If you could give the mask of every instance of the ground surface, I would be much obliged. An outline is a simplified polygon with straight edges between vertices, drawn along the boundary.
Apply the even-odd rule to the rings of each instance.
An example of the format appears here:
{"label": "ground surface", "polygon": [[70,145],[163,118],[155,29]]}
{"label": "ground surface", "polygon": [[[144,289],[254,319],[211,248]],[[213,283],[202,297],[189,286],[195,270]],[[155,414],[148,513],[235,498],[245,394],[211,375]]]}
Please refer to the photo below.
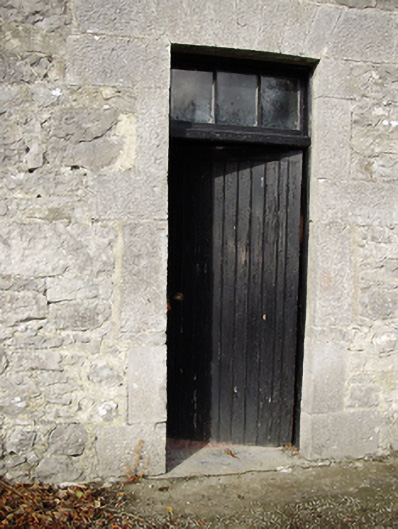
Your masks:
{"label": "ground surface", "polygon": [[[60,487],[47,485],[18,485],[0,481],[0,528],[66,528],[87,529],[91,528],[130,529],[134,528],[159,529],[202,527],[213,528],[282,528],[287,529],[310,528],[332,529],[339,528],[398,528],[398,452],[387,458],[339,463],[320,466],[304,466],[295,462],[299,457],[294,452],[285,456],[293,463],[272,471],[248,471],[240,474],[152,479],[143,479],[129,483],[117,483],[104,487],[93,485]],[[225,451],[232,472],[234,461],[238,467],[244,464]]]}
{"label": "ground surface", "polygon": [[180,527],[257,528],[279,527],[284,528],[398,528],[398,453],[386,459],[350,462],[305,468],[301,466],[274,471],[251,472],[235,475],[154,480],[144,480],[126,487],[125,510],[136,510],[146,517],[156,516]]}

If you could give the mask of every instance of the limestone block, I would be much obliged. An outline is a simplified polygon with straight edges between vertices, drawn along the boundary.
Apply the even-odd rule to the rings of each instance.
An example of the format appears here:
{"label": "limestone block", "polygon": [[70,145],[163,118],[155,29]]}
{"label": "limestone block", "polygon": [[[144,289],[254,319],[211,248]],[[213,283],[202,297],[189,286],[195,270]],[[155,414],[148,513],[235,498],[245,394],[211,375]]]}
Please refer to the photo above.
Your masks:
{"label": "limestone block", "polygon": [[395,290],[383,290],[376,286],[372,288],[368,288],[361,290],[359,300],[359,307],[360,315],[373,321],[380,320],[394,319],[398,318],[398,296]]}
{"label": "limestone block", "polygon": [[17,427],[10,433],[7,439],[5,445],[6,451],[10,454],[15,454],[20,456],[24,455],[32,450],[35,441],[37,436],[37,432],[35,431],[26,430],[25,428]]}
{"label": "limestone block", "polygon": [[[142,91],[139,103],[137,105],[137,130],[141,132],[137,136],[136,150],[135,173],[156,189],[156,187],[163,190],[167,184],[168,156],[168,137],[166,137],[168,129],[168,118],[169,99],[168,90],[164,88],[160,90],[146,90]],[[166,192],[163,197],[166,201]],[[164,205],[160,206],[163,210]]]}
{"label": "limestone block", "polygon": [[166,297],[165,286],[166,282],[167,248],[166,230],[164,224],[150,222],[139,225],[127,225],[124,229],[123,279],[122,294],[121,331],[131,333],[154,331],[160,331],[166,328]]}
{"label": "limestone block", "polygon": [[350,159],[351,117],[351,103],[345,100],[328,98],[316,98],[313,103],[312,122],[311,128],[313,137],[312,150],[312,159],[311,174],[313,178],[339,181],[347,179],[349,175]]}
{"label": "limestone block", "polygon": [[117,122],[117,114],[115,109],[111,108],[92,109],[82,108],[66,109],[52,114],[51,119],[51,135],[68,141],[73,143],[88,142],[105,135]]}
{"label": "limestone block", "polygon": [[[186,28],[190,27],[189,43],[206,45],[217,44],[220,46],[227,46],[228,38],[231,42],[235,36],[235,46],[236,44],[236,32],[237,28],[235,12],[236,7],[236,3],[230,0],[222,2],[201,2],[203,3],[191,2],[182,4],[181,0],[171,0],[165,2],[157,0],[157,5],[158,19],[170,42],[186,42],[187,35]],[[219,13],[222,13],[223,18],[217,19]],[[228,35],[227,27],[230,30]]]}
{"label": "limestone block", "polygon": [[373,385],[365,385],[355,384],[350,386],[346,400],[346,406],[349,408],[370,408],[379,406],[379,401],[380,387]]}
{"label": "limestone block", "polygon": [[90,368],[88,379],[98,384],[103,384],[110,388],[122,385],[123,379],[116,369],[109,365],[103,363],[98,364],[93,364]]}
{"label": "limestone block", "polygon": [[361,180],[377,182],[398,182],[398,160],[396,154],[383,152],[371,157],[354,153],[352,154],[351,167],[351,178],[354,180]]}
{"label": "limestone block", "polygon": [[[313,21],[310,27],[301,52],[303,55],[316,58],[322,57],[326,51],[332,34],[340,14],[339,10],[329,6],[317,6],[315,13],[311,14]],[[294,38],[292,33],[291,38],[291,52],[295,55],[294,46]]]}
{"label": "limestone block", "polygon": [[[358,89],[357,85],[358,81],[358,77],[352,74],[355,62],[351,61],[334,59],[324,56],[316,67],[314,73],[312,87],[313,98],[324,97],[337,98],[350,100],[355,99]],[[329,119],[334,121],[334,115],[330,114]],[[326,115],[324,119],[328,119]]]}
{"label": "limestone block", "polygon": [[29,277],[42,277],[60,275],[68,269],[83,278],[94,278],[112,272],[114,259],[112,250],[113,236],[113,229],[97,225],[87,226],[72,225],[68,226],[60,222],[48,224],[15,225],[11,227],[4,226],[0,227],[0,248],[3,258],[0,263],[0,274],[17,274]]}
{"label": "limestone block", "polygon": [[14,352],[11,357],[11,365],[15,371],[39,370],[52,371],[62,371],[63,369],[62,360],[60,352],[56,350],[34,351],[25,350]]}
{"label": "limestone block", "polygon": [[397,257],[393,258],[380,256],[368,261],[362,262],[359,265],[359,282],[362,289],[365,289],[369,287],[379,286],[384,289],[389,288],[395,289],[398,285],[398,247],[397,250]]}
{"label": "limestone block", "polygon": [[111,313],[110,303],[102,300],[91,301],[87,300],[83,303],[82,301],[52,303],[49,307],[49,320],[56,329],[85,330],[94,329],[100,327],[105,321],[109,320]]}
{"label": "limestone block", "polygon": [[396,21],[393,14],[376,10],[344,10],[337,23],[329,44],[327,53],[330,57],[351,59],[360,61],[379,62],[390,62],[396,55]]}
{"label": "limestone block", "polygon": [[356,237],[359,254],[358,256],[359,262],[363,263],[369,261],[380,261],[389,258],[393,259],[397,257],[398,239],[398,229],[392,224],[390,225],[368,225],[358,226],[356,229]]}
{"label": "limestone block", "polygon": [[57,166],[75,168],[83,168],[95,171],[101,170],[113,164],[117,160],[123,144],[109,134],[105,136],[97,138],[91,141],[85,142],[79,142],[75,144],[62,140],[58,140],[53,138],[49,141],[47,154],[47,158],[50,163]]}
{"label": "limestone block", "polygon": [[339,459],[346,457],[360,458],[378,451],[378,443],[380,416],[378,411],[358,410],[352,411],[340,412],[331,414],[311,415],[302,412],[301,419],[300,450],[305,457],[312,460],[332,458]]}
{"label": "limestone block", "polygon": [[5,415],[15,416],[27,412],[29,408],[34,410],[35,404],[35,399],[40,395],[40,391],[37,386],[30,377],[24,374],[14,374],[4,377],[0,380],[0,408]]}
{"label": "limestone block", "polygon": [[[165,198],[167,194],[167,185],[166,172],[163,180],[159,178],[148,179],[146,174],[137,174],[131,171],[127,172],[109,174],[109,172],[89,177],[90,199],[90,214],[92,218],[103,220],[136,220],[140,218],[167,219],[167,202]],[[149,157],[148,152],[144,156]]]}
{"label": "limestone block", "polygon": [[166,420],[166,348],[164,347],[136,347],[131,350],[129,354],[128,377],[128,419],[130,424],[141,423],[148,423],[161,422]]}
{"label": "limestone block", "polygon": [[71,169],[70,167],[65,169],[60,169],[53,172],[48,172],[47,170],[37,171],[33,173],[26,172],[14,173],[4,175],[5,186],[10,196],[15,196],[34,197],[37,199],[49,197],[65,197],[70,206],[72,199],[76,200],[84,195],[85,170],[75,168]]}
{"label": "limestone block", "polygon": [[46,318],[48,310],[46,298],[42,295],[35,292],[0,292],[0,320],[3,324],[11,326],[17,325],[21,322],[27,322],[31,320],[41,320]]}
{"label": "limestone block", "polygon": [[9,364],[7,356],[3,348],[0,348],[0,375],[2,375],[5,371],[7,368]]}
{"label": "limestone block", "polygon": [[285,16],[284,25],[279,29],[283,32],[283,36],[281,44],[281,52],[286,54],[301,55],[304,49],[304,45],[309,35],[311,28],[315,22],[314,21],[315,16],[319,9],[315,5],[307,3],[287,2],[287,12]]}
{"label": "limestone block", "polygon": [[49,440],[49,453],[56,455],[77,456],[83,454],[88,437],[86,429],[82,425],[76,424],[71,424],[63,425],[61,424],[56,426],[56,427],[50,435]]}
{"label": "limestone block", "polygon": [[49,2],[45,0],[25,0],[21,2],[18,0],[6,0],[0,7],[0,14],[8,20],[38,25],[46,19],[54,17],[59,17],[66,13],[66,8],[67,0],[53,0]]}
{"label": "limestone block", "polygon": [[398,223],[398,210],[395,206],[397,199],[397,186],[392,183],[381,183],[361,181],[355,181],[347,183],[330,182],[323,180],[312,184],[310,212],[312,221],[352,223],[363,225],[379,224],[384,225],[392,225]]}
{"label": "limestone block", "polygon": [[[146,473],[152,475],[161,474],[165,472],[165,454],[166,432],[165,423],[146,425],[115,426],[103,428],[98,432],[95,446],[98,460],[98,474],[104,478],[125,479],[136,470],[140,471],[146,464],[149,456],[149,466]],[[137,451],[141,457],[138,469],[134,469]],[[140,450],[140,441],[142,441],[142,449]]]}
{"label": "limestone block", "polygon": [[[2,83],[0,86],[0,111],[3,115],[7,112],[11,112],[11,107],[13,110],[13,112],[18,108],[22,106],[28,106],[32,105],[32,93],[30,89],[27,85],[9,84]],[[0,79],[4,80],[5,71],[2,76],[1,65],[0,68]]]}
{"label": "limestone block", "polygon": [[312,343],[307,345],[304,363],[305,383],[303,384],[302,405],[302,410],[309,413],[330,413],[342,411],[346,374],[346,365],[347,345],[340,343]]}
{"label": "limestone block", "polygon": [[144,0],[137,0],[133,2],[126,0],[117,0],[111,3],[111,4],[105,0],[78,0],[75,4],[75,14],[80,28],[85,32],[94,33],[98,34],[102,33],[120,36],[133,37],[138,37],[154,35],[159,31],[159,21],[156,15],[155,3]]}
{"label": "limestone block", "polygon": [[46,297],[49,302],[55,302],[77,300],[85,300],[99,298],[102,300],[109,299],[111,295],[111,286],[110,282],[106,281],[99,282],[85,281],[75,277],[61,276],[63,277],[51,277],[46,279]]}
{"label": "limestone block", "polygon": [[[316,326],[336,325],[347,326],[352,320],[352,306],[353,284],[351,248],[351,236],[349,227],[338,223],[319,223],[313,230],[310,252],[312,262],[311,266],[308,292],[314,304],[313,311],[313,317]],[[312,251],[317,252],[314,256]]]}
{"label": "limestone block", "polygon": [[77,466],[75,462],[76,460],[66,456],[50,455],[42,459],[36,469],[34,474],[36,479],[45,482],[53,483],[74,482],[78,482],[84,480],[84,474]]}
{"label": "limestone block", "polygon": [[169,78],[169,45],[167,40],[157,39],[134,38],[126,39],[117,37],[83,35],[69,37],[68,41],[66,78],[69,84],[79,84],[132,87],[140,86],[151,87],[167,87]]}
{"label": "limestone block", "polygon": [[352,147],[358,153],[364,156],[376,156],[383,152],[390,153],[394,153],[398,152],[398,122],[397,118],[398,108],[398,104],[394,103],[384,104],[374,104],[374,102],[363,99],[353,108],[352,127]]}

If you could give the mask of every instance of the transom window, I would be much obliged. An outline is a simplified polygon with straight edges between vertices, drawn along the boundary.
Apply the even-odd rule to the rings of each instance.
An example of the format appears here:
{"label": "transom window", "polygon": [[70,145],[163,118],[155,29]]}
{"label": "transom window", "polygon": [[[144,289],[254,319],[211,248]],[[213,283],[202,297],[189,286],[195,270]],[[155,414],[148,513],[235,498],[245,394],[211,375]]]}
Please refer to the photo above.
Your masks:
{"label": "transom window", "polygon": [[212,71],[190,70],[174,68],[171,73],[171,119],[184,122],[231,125],[288,131],[301,131],[302,96],[301,81],[299,77],[290,76],[268,75],[239,73],[223,71]]}

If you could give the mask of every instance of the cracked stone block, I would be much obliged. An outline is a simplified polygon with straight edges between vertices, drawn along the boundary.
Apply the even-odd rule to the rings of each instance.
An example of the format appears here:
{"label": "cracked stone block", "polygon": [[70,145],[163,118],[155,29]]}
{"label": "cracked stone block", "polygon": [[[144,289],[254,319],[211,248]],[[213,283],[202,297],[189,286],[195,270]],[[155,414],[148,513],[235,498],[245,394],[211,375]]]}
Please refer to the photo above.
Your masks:
{"label": "cracked stone block", "polygon": [[84,478],[84,474],[82,470],[78,468],[74,461],[69,457],[64,456],[50,455],[41,460],[35,471],[35,478],[41,481],[53,483],[74,482],[82,481]]}
{"label": "cracked stone block", "polygon": [[58,425],[50,435],[49,440],[49,453],[57,455],[74,456],[78,456],[82,454],[85,448],[87,442],[88,436],[86,429],[82,426],[78,424],[70,424],[66,425]]}
{"label": "cracked stone block", "polygon": [[89,372],[88,379],[96,383],[101,383],[109,385],[110,387],[119,386],[123,384],[123,378],[117,370],[110,366],[103,363],[100,364],[92,365]]}
{"label": "cracked stone block", "polygon": [[37,436],[36,431],[26,431],[25,429],[17,428],[12,431],[7,440],[5,445],[7,452],[11,454],[15,454],[20,456],[32,450],[34,442]]}

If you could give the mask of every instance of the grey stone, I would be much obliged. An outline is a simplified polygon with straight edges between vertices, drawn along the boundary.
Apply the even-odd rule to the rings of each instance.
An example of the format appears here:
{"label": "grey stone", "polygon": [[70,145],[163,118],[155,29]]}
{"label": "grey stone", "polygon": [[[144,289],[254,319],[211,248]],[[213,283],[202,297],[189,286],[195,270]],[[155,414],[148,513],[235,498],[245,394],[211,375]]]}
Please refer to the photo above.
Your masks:
{"label": "grey stone", "polygon": [[325,98],[321,97],[314,100],[312,118],[313,143],[312,172],[317,179],[326,179],[335,182],[347,179],[349,175],[350,161],[351,117],[351,106],[350,102],[339,99]]}
{"label": "grey stone", "polygon": [[80,225],[68,226],[61,222],[52,223],[33,223],[28,226],[18,224],[11,227],[0,227],[0,246],[3,258],[0,264],[0,274],[17,274],[30,277],[45,277],[59,275],[69,269],[81,278],[96,277],[112,271],[114,258],[112,250],[113,236],[113,229],[106,227],[93,225],[89,226]]}
{"label": "grey stone", "polygon": [[31,351],[15,352],[11,360],[13,368],[17,371],[20,370],[26,371],[27,370],[62,371],[63,369],[61,355],[59,351],[53,350],[47,350],[43,351]]}
{"label": "grey stone", "polygon": [[[352,319],[352,289],[353,281],[351,239],[350,228],[343,224],[335,223],[320,223],[312,228],[313,233],[312,245],[316,245],[316,250],[313,250],[314,246],[310,246],[309,252],[312,257],[312,263],[309,273],[309,284],[308,291],[314,294],[315,303],[313,314],[315,325],[321,327],[325,325],[345,326],[349,325]],[[310,315],[312,307],[309,306],[308,310]],[[312,255],[312,251],[316,251],[316,255]]]}
{"label": "grey stone", "polygon": [[23,374],[14,374],[3,377],[0,381],[0,407],[5,415],[16,416],[27,412],[30,407],[31,410],[36,407],[35,399],[40,395],[40,391],[35,383],[31,379],[31,378]]}
{"label": "grey stone", "polygon": [[167,256],[166,230],[163,224],[149,223],[144,223],[140,225],[129,225],[124,228],[124,245],[123,268],[130,271],[124,276],[122,291],[123,298],[122,302],[121,325],[122,332],[135,333],[146,330],[157,331],[165,328],[166,312],[165,307],[166,299],[165,284]]}
{"label": "grey stone", "polygon": [[360,458],[376,452],[378,447],[378,436],[380,420],[380,414],[376,411],[355,410],[321,415],[310,415],[306,413],[301,413],[301,422],[302,428],[301,437],[306,443],[300,443],[300,450],[306,458],[313,459],[339,458],[346,457]]}
{"label": "grey stone", "polygon": [[118,405],[116,402],[112,401],[108,401],[101,403],[99,407],[98,408],[98,415],[105,421],[110,421],[114,419],[118,416]]}
{"label": "grey stone", "polygon": [[82,425],[74,424],[63,425],[61,424],[56,427],[49,437],[49,453],[57,455],[74,456],[78,456],[82,454],[85,448],[87,442],[88,436],[86,429]]}
{"label": "grey stone", "polygon": [[11,432],[6,441],[6,449],[9,454],[15,454],[21,456],[32,450],[35,441],[37,436],[37,431],[28,431],[21,428],[17,428]]}
{"label": "grey stone", "polygon": [[6,204],[5,200],[1,200],[0,203],[0,216],[2,216],[6,215],[8,210],[7,203]]}
{"label": "grey stone", "polygon": [[344,343],[313,343],[311,349],[311,353],[305,358],[306,376],[303,386],[302,405],[302,409],[309,413],[331,413],[343,410],[343,401],[346,379],[346,357],[347,349]]}
{"label": "grey stone", "polygon": [[98,301],[92,302],[86,301],[85,303],[77,302],[61,302],[49,305],[49,319],[55,328],[59,329],[82,330],[94,329],[100,327],[109,317],[111,312],[109,303]]}
{"label": "grey stone", "polygon": [[93,382],[106,384],[108,387],[112,387],[119,386],[123,383],[123,378],[117,370],[110,366],[102,363],[100,364],[92,365],[89,372],[89,380],[93,381]]}
{"label": "grey stone", "polygon": [[[114,426],[101,429],[97,436],[97,440],[95,445],[98,461],[98,470],[100,475],[107,478],[125,479],[131,476],[135,471],[139,471],[145,467],[148,461],[149,465],[146,474],[153,475],[161,474],[165,472],[165,447],[166,434],[165,423],[159,424],[123,426]],[[140,457],[139,468],[135,470],[134,465],[137,452]],[[142,441],[142,450],[138,449]]]}
{"label": "grey stone", "polygon": [[383,290],[376,286],[361,292],[359,302],[361,315],[372,320],[377,320],[396,319],[398,316],[398,297],[395,291]]}
{"label": "grey stone", "polygon": [[69,301],[79,299],[94,299],[100,296],[103,299],[109,299],[110,295],[110,289],[105,293],[101,288],[102,284],[95,283],[88,281],[84,281],[77,277],[64,277],[49,277],[46,282],[47,287],[46,294],[48,301],[52,302]]}
{"label": "grey stone", "polygon": [[350,387],[346,401],[347,407],[351,407],[356,408],[356,407],[367,408],[377,407],[379,404],[379,399],[380,387],[372,385],[363,385],[355,384]]}
{"label": "grey stone", "polygon": [[8,359],[6,353],[3,348],[0,348],[0,375],[4,373],[7,368],[9,364]]}
{"label": "grey stone", "polygon": [[138,423],[155,422],[162,422],[166,420],[166,352],[165,347],[138,347],[131,349],[129,355],[128,382],[128,395],[129,399],[128,410],[128,419],[130,424]]}
{"label": "grey stone", "polygon": [[77,482],[84,479],[84,474],[70,457],[63,456],[49,455],[41,460],[35,471],[35,476],[39,481],[54,483],[73,482]]}
{"label": "grey stone", "polygon": [[372,157],[356,154],[352,156],[351,171],[351,178],[354,179],[377,182],[394,182],[398,181],[398,162],[395,154],[389,153],[381,153]]}
{"label": "grey stone", "polygon": [[398,110],[398,104],[394,102],[389,102],[389,104],[375,104],[366,99],[362,99],[357,103],[353,109],[352,122],[352,132],[351,147],[358,153],[364,156],[375,156],[381,153],[396,153],[398,149],[398,122],[396,118]]}
{"label": "grey stone", "polygon": [[160,40],[152,41],[142,38],[132,38],[126,39],[117,37],[82,35],[69,37],[67,51],[67,82],[71,84],[87,84],[134,87],[140,84],[145,87],[168,86],[169,80],[169,73],[167,60],[169,55],[169,49],[167,41]]}
{"label": "grey stone", "polygon": [[111,108],[94,109],[76,108],[75,109],[63,110],[54,114],[51,121],[51,135],[61,139],[64,139],[71,143],[90,142],[105,135],[115,124],[117,120],[117,115],[115,109]]}
{"label": "grey stone", "polygon": [[3,323],[10,326],[17,325],[21,322],[26,322],[32,320],[44,320],[47,316],[48,310],[46,298],[44,296],[34,292],[30,292],[12,292],[0,293],[0,318]]}
{"label": "grey stone", "polygon": [[374,62],[391,62],[391,58],[396,58],[396,44],[395,40],[396,30],[396,22],[393,14],[372,10],[348,10],[343,12],[341,17],[338,21],[328,47],[328,55],[332,57]]}
{"label": "grey stone", "polygon": [[157,19],[156,14],[155,2],[144,0],[139,0],[132,2],[125,0],[117,0],[111,4],[103,0],[78,0],[75,5],[75,11],[79,27],[85,32],[95,33],[100,34],[100,33],[131,37],[140,37],[143,35],[156,34],[159,30],[159,25],[163,22]]}
{"label": "grey stone", "polygon": [[398,211],[394,206],[396,201],[395,190],[395,185],[387,183],[374,183],[358,181],[339,184],[322,180],[312,185],[311,198],[311,217],[313,221],[330,222],[340,222],[348,224],[371,225],[379,224],[384,225],[395,224],[398,219]]}

